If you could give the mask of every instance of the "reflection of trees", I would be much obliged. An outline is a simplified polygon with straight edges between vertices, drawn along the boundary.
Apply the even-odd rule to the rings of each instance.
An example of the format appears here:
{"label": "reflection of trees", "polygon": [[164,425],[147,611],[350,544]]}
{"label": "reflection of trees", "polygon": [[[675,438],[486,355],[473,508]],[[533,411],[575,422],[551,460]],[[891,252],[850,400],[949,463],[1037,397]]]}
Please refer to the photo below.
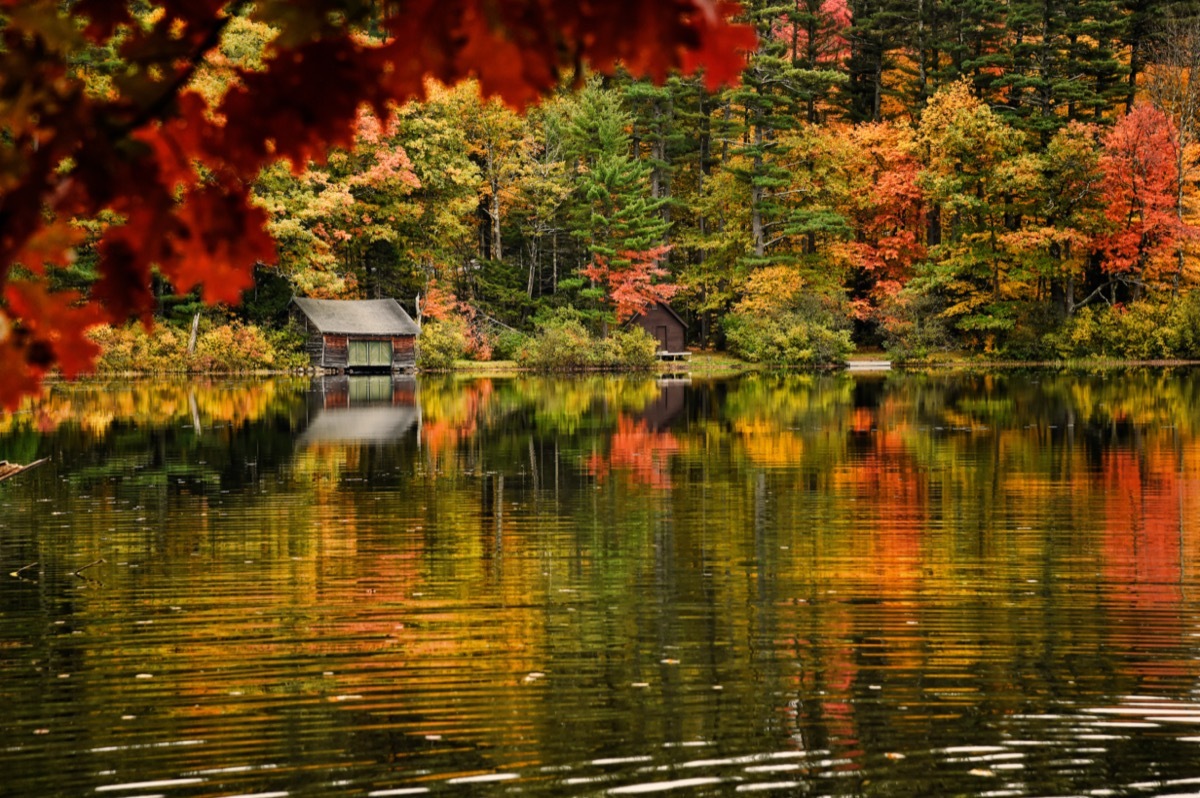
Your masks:
{"label": "reflection of trees", "polygon": [[[513,757],[577,757],[578,742],[562,732],[563,707],[585,709],[598,756],[638,753],[663,740],[721,739],[731,728],[766,747],[823,748],[857,763],[903,740],[953,746],[965,730],[975,741],[1050,698],[1068,704],[1084,691],[1123,694],[1195,673],[1181,587],[1195,571],[1200,512],[1200,449],[1195,376],[1133,374],[1126,393],[1117,378],[1064,375],[763,376],[686,385],[678,412],[650,422],[663,390],[651,380],[420,379],[421,431],[389,444],[294,444],[305,391],[195,396],[203,430],[196,434],[189,395],[168,386],[142,397],[50,397],[61,418],[40,441],[56,461],[3,488],[21,509],[3,521],[14,568],[37,560],[41,600],[5,608],[34,629],[50,629],[67,596],[78,619],[111,619],[99,644],[111,650],[130,643],[119,632],[151,611],[157,624],[139,642],[171,692],[188,697],[169,721],[195,736],[226,712],[238,718],[299,696],[334,735],[358,721],[389,726],[396,751],[423,734],[455,735],[457,745]],[[46,636],[37,655],[81,669],[93,644]],[[105,590],[80,591],[69,570],[100,556],[140,568],[96,567]],[[38,415],[6,418],[0,442],[25,441]],[[85,429],[71,414],[87,403],[109,409],[111,420]],[[247,698],[244,706],[205,680],[224,673]],[[263,615],[229,620],[250,595]],[[521,717],[519,743],[497,718]],[[362,715],[334,699],[362,695]],[[176,627],[169,606],[185,607]]]}
{"label": "reflection of trees", "polygon": [[678,440],[672,433],[651,431],[646,421],[633,419],[621,413],[617,421],[617,430],[612,434],[607,457],[594,452],[586,462],[588,472],[602,482],[613,470],[629,475],[633,482],[665,490],[671,488],[670,457],[682,451]]}
{"label": "reflection of trees", "polygon": [[54,383],[43,397],[27,397],[18,413],[0,415],[0,435],[31,426],[42,433],[51,432],[64,425],[75,428],[92,439],[103,438],[114,424],[159,428],[200,421],[202,428],[237,426],[258,421],[294,402],[299,380],[257,380],[238,382],[155,382],[147,381]]}

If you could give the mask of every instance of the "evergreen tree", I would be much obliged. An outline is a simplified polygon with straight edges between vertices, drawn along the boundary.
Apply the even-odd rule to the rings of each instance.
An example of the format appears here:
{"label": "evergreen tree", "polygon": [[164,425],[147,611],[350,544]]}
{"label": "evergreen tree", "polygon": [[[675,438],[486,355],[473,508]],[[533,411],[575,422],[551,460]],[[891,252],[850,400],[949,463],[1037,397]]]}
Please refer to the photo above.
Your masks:
{"label": "evergreen tree", "polygon": [[[881,121],[883,113],[883,102],[885,94],[885,74],[894,67],[893,54],[912,33],[911,23],[922,10],[906,0],[850,0],[852,23],[848,29],[849,55],[847,62],[848,81],[847,92],[849,116],[854,121]],[[919,53],[922,46],[919,41],[910,40],[909,44]]]}
{"label": "evergreen tree", "polygon": [[[632,119],[621,107],[621,100],[616,92],[602,87],[594,81],[583,89],[568,117],[565,131],[568,152],[574,163],[576,188],[572,218],[573,233],[581,244],[577,264],[581,270],[599,258],[617,270],[638,261],[642,253],[660,248],[669,224],[661,216],[665,199],[651,197],[649,179],[653,167],[633,157],[630,130]],[[604,293],[593,285],[582,294],[589,299],[598,300]],[[572,285],[560,280],[560,287]]]}
{"label": "evergreen tree", "polygon": [[748,188],[753,262],[764,263],[770,243],[782,240],[789,222],[779,194],[788,185],[789,173],[778,161],[780,136],[797,128],[801,114],[807,116],[807,107],[844,80],[844,76],[831,69],[811,69],[799,64],[791,47],[792,37],[783,35],[787,27],[783,23],[795,5],[756,0],[748,5],[747,16],[759,30],[759,48],[750,58],[740,86],[729,91],[725,98],[741,120],[740,143],[731,150],[739,162],[728,166]]}

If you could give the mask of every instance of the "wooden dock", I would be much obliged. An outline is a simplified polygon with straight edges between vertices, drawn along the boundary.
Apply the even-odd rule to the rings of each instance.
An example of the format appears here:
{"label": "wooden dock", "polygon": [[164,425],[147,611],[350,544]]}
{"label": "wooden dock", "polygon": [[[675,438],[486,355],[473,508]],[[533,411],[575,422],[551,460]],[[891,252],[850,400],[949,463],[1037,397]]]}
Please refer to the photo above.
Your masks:
{"label": "wooden dock", "polygon": [[847,369],[850,371],[860,372],[865,371],[889,371],[892,367],[891,361],[883,360],[851,360],[846,363]]}
{"label": "wooden dock", "polygon": [[689,359],[691,352],[689,351],[679,351],[675,352],[665,351],[659,351],[655,354],[660,361],[685,361]]}

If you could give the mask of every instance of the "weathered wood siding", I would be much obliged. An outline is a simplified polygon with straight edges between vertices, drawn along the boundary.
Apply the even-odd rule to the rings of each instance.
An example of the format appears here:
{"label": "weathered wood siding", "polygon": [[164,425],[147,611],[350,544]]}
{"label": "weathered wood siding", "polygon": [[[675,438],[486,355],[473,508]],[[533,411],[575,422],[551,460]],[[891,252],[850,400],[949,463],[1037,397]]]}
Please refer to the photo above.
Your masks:
{"label": "weathered wood siding", "polygon": [[307,316],[293,305],[290,310],[290,317],[292,324],[305,333],[305,342],[304,349],[309,359],[310,365],[315,368],[323,367],[324,339],[320,332],[312,325]]}
{"label": "weathered wood siding", "polygon": [[348,349],[348,338],[344,335],[324,335],[324,346],[321,367],[343,370],[347,367],[349,354]]}
{"label": "weathered wood siding", "polygon": [[416,342],[414,336],[398,336],[392,338],[393,352],[393,371],[402,370],[414,370],[416,366]]}
{"label": "weathered wood siding", "polygon": [[644,313],[637,317],[636,322],[658,341],[659,351],[680,352],[684,351],[686,343],[685,336],[686,330],[683,324],[669,311],[660,305],[656,304],[646,309]]}

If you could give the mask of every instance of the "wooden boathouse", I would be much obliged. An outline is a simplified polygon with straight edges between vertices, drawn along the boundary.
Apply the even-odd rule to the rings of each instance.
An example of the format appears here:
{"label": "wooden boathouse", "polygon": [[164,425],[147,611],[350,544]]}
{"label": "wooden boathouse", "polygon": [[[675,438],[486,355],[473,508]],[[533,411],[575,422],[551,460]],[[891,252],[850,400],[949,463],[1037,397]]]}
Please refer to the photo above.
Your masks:
{"label": "wooden boathouse", "polygon": [[328,300],[294,297],[292,301],[292,319],[304,329],[307,338],[305,347],[313,367],[341,373],[375,371],[412,371],[416,365],[416,343],[419,327],[395,299],[357,300]]}
{"label": "wooden boathouse", "polygon": [[632,318],[628,323],[640,326],[656,340],[659,359],[679,359],[687,357],[686,340],[687,324],[667,303],[657,302],[647,306],[642,312]]}

